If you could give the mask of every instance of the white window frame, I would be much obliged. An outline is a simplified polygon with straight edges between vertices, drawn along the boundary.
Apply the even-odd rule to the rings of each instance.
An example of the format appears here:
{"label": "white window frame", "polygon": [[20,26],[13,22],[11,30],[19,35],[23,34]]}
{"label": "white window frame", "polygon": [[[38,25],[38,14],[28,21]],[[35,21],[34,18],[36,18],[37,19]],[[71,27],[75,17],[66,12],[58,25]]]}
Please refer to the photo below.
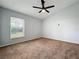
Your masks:
{"label": "white window frame", "polygon": [[[24,19],[16,17],[10,17],[10,39],[14,39],[21,38],[25,37],[25,21]],[[14,37],[12,38],[11,34],[12,36],[11,29],[11,22],[12,18],[13,18],[17,19],[16,18],[24,21],[22,22],[24,23],[23,26],[23,33],[24,35],[19,37],[20,36],[16,37]]]}

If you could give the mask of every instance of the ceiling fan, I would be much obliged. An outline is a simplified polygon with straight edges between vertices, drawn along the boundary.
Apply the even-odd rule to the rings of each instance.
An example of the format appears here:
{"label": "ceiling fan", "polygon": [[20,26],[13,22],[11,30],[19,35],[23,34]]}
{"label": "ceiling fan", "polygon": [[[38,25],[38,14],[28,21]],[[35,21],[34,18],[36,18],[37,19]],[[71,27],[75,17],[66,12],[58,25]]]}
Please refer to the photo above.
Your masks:
{"label": "ceiling fan", "polygon": [[45,2],[44,0],[41,0],[42,7],[33,6],[33,8],[41,9],[39,12],[39,13],[47,11],[45,12],[49,13],[49,11],[47,9],[55,7],[55,5],[50,6],[46,7],[44,6]]}

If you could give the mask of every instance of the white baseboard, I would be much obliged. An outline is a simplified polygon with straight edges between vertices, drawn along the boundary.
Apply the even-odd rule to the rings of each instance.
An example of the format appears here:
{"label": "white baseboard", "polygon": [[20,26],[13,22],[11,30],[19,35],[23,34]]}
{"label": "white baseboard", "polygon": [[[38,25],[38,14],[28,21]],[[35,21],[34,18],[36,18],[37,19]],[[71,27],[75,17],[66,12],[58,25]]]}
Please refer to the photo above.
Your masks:
{"label": "white baseboard", "polygon": [[23,42],[32,40],[40,38],[39,36],[38,38],[34,38],[26,40],[24,40],[20,42],[13,43],[2,45],[0,45],[0,47],[3,47],[16,44],[21,43]]}

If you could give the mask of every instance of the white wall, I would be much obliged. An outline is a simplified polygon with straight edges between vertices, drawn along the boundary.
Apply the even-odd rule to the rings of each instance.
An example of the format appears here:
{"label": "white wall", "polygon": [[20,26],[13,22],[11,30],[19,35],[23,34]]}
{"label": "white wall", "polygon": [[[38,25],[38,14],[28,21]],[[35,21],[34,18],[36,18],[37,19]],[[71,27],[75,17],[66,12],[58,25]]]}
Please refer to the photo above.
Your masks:
{"label": "white wall", "polygon": [[[66,8],[63,10],[59,12],[54,15],[51,15],[50,18],[49,18],[45,20],[44,21],[43,28],[44,26],[43,31],[43,36],[49,38],[55,39],[59,40],[64,41],[75,43],[78,43],[79,45],[79,2],[76,3],[70,7]],[[60,24],[60,26],[57,25]]]}
{"label": "white wall", "polygon": [[2,14],[0,9],[0,11],[0,44],[1,42],[1,16]]}
{"label": "white wall", "polygon": [[[0,33],[1,31],[0,36],[1,34],[0,42],[0,46],[5,45],[12,44],[25,41],[33,39],[38,38],[42,36],[42,21],[27,15],[23,14],[10,10],[4,8],[0,8],[1,11],[0,12],[1,13],[0,16],[0,27],[1,25],[0,30],[1,30]],[[11,40],[13,39],[10,39],[10,17],[16,17],[20,18],[25,19],[25,37],[23,38],[15,39]],[[1,15],[2,15],[2,16],[1,17]]]}

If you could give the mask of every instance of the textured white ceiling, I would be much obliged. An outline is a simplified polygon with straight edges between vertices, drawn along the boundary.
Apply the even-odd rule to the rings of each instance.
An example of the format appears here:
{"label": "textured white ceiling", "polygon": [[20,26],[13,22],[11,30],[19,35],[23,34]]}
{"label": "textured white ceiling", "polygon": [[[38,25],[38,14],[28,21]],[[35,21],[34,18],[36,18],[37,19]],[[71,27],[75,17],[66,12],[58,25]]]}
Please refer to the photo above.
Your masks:
{"label": "textured white ceiling", "polygon": [[0,6],[4,7],[5,8],[12,9],[12,10],[20,12],[25,14],[30,15],[39,19],[44,19],[48,17],[48,16],[57,12],[63,9],[64,8],[65,8],[71,5],[77,1],[79,0],[44,0],[46,1],[45,6],[55,5],[56,7],[49,9],[47,9],[51,12],[49,13],[44,12],[46,13],[38,13],[39,11],[39,9],[35,9],[31,6],[40,6],[41,8],[41,0],[0,0]]}

